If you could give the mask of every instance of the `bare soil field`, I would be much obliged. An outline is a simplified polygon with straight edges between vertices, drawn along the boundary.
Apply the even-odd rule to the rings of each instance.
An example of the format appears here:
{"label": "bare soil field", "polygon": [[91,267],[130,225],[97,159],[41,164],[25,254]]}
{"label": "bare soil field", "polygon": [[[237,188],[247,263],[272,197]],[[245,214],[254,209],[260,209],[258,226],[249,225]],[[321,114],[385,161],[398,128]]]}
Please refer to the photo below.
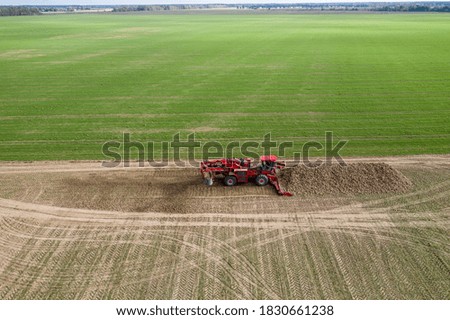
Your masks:
{"label": "bare soil field", "polygon": [[[358,170],[378,175],[387,172],[401,178],[400,189],[372,192],[364,187],[361,192],[352,192],[352,182],[340,193],[331,188],[321,192],[320,181],[335,181],[336,169],[327,169],[317,182],[311,182],[310,172],[302,172],[306,187],[296,180],[290,187],[298,191],[294,197],[279,197],[271,186],[260,187],[250,184],[228,188],[217,183],[211,187],[204,186],[197,170],[170,168],[103,168],[100,162],[2,162],[0,166],[0,299],[449,299],[450,277],[449,221],[450,205],[450,156],[412,156],[406,157],[347,159],[352,180],[364,186],[368,183],[352,173]],[[365,167],[359,163],[373,163]]]}

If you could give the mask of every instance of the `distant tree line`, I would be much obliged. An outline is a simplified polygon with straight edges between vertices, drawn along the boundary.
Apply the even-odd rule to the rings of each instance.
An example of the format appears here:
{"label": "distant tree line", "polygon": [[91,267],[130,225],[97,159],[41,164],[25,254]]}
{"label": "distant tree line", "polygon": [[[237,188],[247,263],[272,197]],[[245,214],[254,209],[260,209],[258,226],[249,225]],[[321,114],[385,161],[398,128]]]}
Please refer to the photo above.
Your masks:
{"label": "distant tree line", "polygon": [[125,6],[115,7],[112,12],[121,12],[140,11],[157,11],[172,10],[176,9],[175,6],[169,5],[141,5],[135,6],[129,5],[131,6]]}
{"label": "distant tree line", "polygon": [[211,4],[181,4],[177,5],[133,5],[114,7],[113,12],[118,12],[141,11],[162,11],[177,10],[200,9],[222,8],[227,7],[231,7],[231,5]]}
{"label": "distant tree line", "polygon": [[398,5],[394,6],[385,6],[378,8],[374,9],[377,11],[398,12],[450,12],[450,5],[440,6],[417,5],[416,5]]}
{"label": "distant tree line", "polygon": [[285,9],[302,10],[306,11],[310,10],[333,11],[375,11],[398,12],[450,12],[450,2],[433,2],[425,3],[427,2],[404,3],[377,3],[373,2],[369,3],[354,3],[350,2],[346,3],[335,3],[331,2],[329,3],[307,3],[297,4],[293,3],[285,4],[275,4],[271,3],[265,4],[246,4],[237,6],[238,9],[251,9],[255,10],[262,9],[268,10]]}
{"label": "distant tree line", "polygon": [[0,9],[0,16],[22,16],[33,15],[37,15],[41,14],[40,10],[39,9],[34,7],[16,6],[1,6]]}

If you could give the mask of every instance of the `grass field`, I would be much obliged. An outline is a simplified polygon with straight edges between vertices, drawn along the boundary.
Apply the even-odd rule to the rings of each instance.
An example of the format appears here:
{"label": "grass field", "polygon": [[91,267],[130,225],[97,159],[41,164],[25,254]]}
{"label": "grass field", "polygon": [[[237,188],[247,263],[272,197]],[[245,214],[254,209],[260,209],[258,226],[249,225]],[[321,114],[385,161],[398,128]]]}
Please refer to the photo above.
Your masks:
{"label": "grass field", "polygon": [[200,140],[214,139],[222,141],[243,140],[261,140],[265,133],[271,132],[273,139],[294,141],[297,146],[311,139],[323,141],[325,130],[332,130],[337,138],[350,140],[343,155],[391,155],[449,153],[450,120],[450,16],[445,14],[421,15],[316,15],[271,16],[196,15],[192,16],[72,15],[0,18],[0,160],[87,159],[102,159],[101,146],[107,140],[120,139],[123,132],[130,132],[133,139],[158,141],[169,139],[176,132],[186,133],[195,132]]}

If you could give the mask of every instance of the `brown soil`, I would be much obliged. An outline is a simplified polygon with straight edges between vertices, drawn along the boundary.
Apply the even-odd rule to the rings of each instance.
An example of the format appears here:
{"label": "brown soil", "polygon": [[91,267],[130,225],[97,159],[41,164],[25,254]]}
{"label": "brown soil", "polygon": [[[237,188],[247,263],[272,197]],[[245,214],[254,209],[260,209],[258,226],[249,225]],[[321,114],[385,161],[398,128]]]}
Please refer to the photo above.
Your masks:
{"label": "brown soil", "polygon": [[[396,193],[368,194],[338,193],[308,196],[298,193],[293,197],[279,197],[271,186],[259,187],[251,183],[228,188],[218,183],[210,187],[203,185],[197,169],[173,169],[138,168],[136,162],[132,168],[104,168],[96,161],[24,162],[0,162],[0,299],[129,299],[133,300],[220,299],[295,299],[306,300],[341,299],[449,299],[450,248],[448,244],[450,204],[450,155],[405,157],[345,159],[349,163],[387,163],[410,179],[414,184],[410,191]],[[380,173],[394,180],[391,169],[381,165]],[[291,173],[307,168],[293,168]],[[379,176],[372,173],[371,180]]]}
{"label": "brown soil", "polygon": [[298,194],[319,194],[317,195],[342,193],[343,194],[368,194],[391,193],[400,193],[408,191],[412,185],[411,181],[398,171],[385,163],[354,163],[344,166],[338,164],[324,165],[316,167],[309,167],[302,165],[286,169],[280,174],[282,184],[289,191]]}
{"label": "brown soil", "polygon": [[[332,196],[343,194],[401,193],[409,189],[411,182],[398,171],[383,163],[356,163],[343,167],[338,165],[324,166],[314,169],[301,166],[286,169],[280,173],[282,186],[294,193],[294,197],[289,199],[277,196],[274,186],[259,187],[252,183],[239,185],[232,188],[223,186],[221,181],[216,181],[212,187],[205,186],[197,169],[126,170],[122,171],[48,173],[29,176],[14,177],[14,181],[9,181],[7,188],[14,194],[12,198],[43,204],[71,208],[80,208],[98,210],[111,210],[125,212],[155,212],[176,213],[215,212],[219,213],[234,212],[248,212],[245,203],[249,203],[248,199],[239,200],[240,197],[253,197],[257,200],[254,205],[261,208],[266,207],[268,202],[277,202],[277,212],[292,212],[295,208],[294,202],[302,201],[302,196],[309,194],[328,194]],[[29,190],[23,199],[20,190]],[[42,181],[37,186],[33,181]],[[303,203],[302,207],[309,206]],[[19,182],[23,187],[17,186]]]}
{"label": "brown soil", "polygon": [[[61,196],[58,200],[59,204],[63,203],[69,207],[140,212],[146,211],[183,213],[189,211],[190,206],[188,205],[187,201],[192,190],[198,189],[201,182],[196,174],[191,170],[181,173],[178,177],[169,172],[162,170],[159,175],[134,172],[134,174],[126,173],[116,173],[107,175],[94,173],[64,178],[55,186],[61,191]],[[96,195],[96,197],[90,197],[87,195]],[[192,179],[185,179],[187,175]]]}

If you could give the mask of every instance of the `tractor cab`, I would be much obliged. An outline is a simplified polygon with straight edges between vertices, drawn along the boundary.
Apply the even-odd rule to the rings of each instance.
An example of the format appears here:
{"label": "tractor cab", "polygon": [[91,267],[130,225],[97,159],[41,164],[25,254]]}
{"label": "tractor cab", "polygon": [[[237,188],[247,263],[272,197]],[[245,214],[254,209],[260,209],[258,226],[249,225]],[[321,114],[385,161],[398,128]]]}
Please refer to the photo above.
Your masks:
{"label": "tractor cab", "polygon": [[267,156],[261,156],[260,159],[260,165],[262,170],[265,171],[270,171],[276,167],[276,165],[277,157],[274,155],[269,155]]}

